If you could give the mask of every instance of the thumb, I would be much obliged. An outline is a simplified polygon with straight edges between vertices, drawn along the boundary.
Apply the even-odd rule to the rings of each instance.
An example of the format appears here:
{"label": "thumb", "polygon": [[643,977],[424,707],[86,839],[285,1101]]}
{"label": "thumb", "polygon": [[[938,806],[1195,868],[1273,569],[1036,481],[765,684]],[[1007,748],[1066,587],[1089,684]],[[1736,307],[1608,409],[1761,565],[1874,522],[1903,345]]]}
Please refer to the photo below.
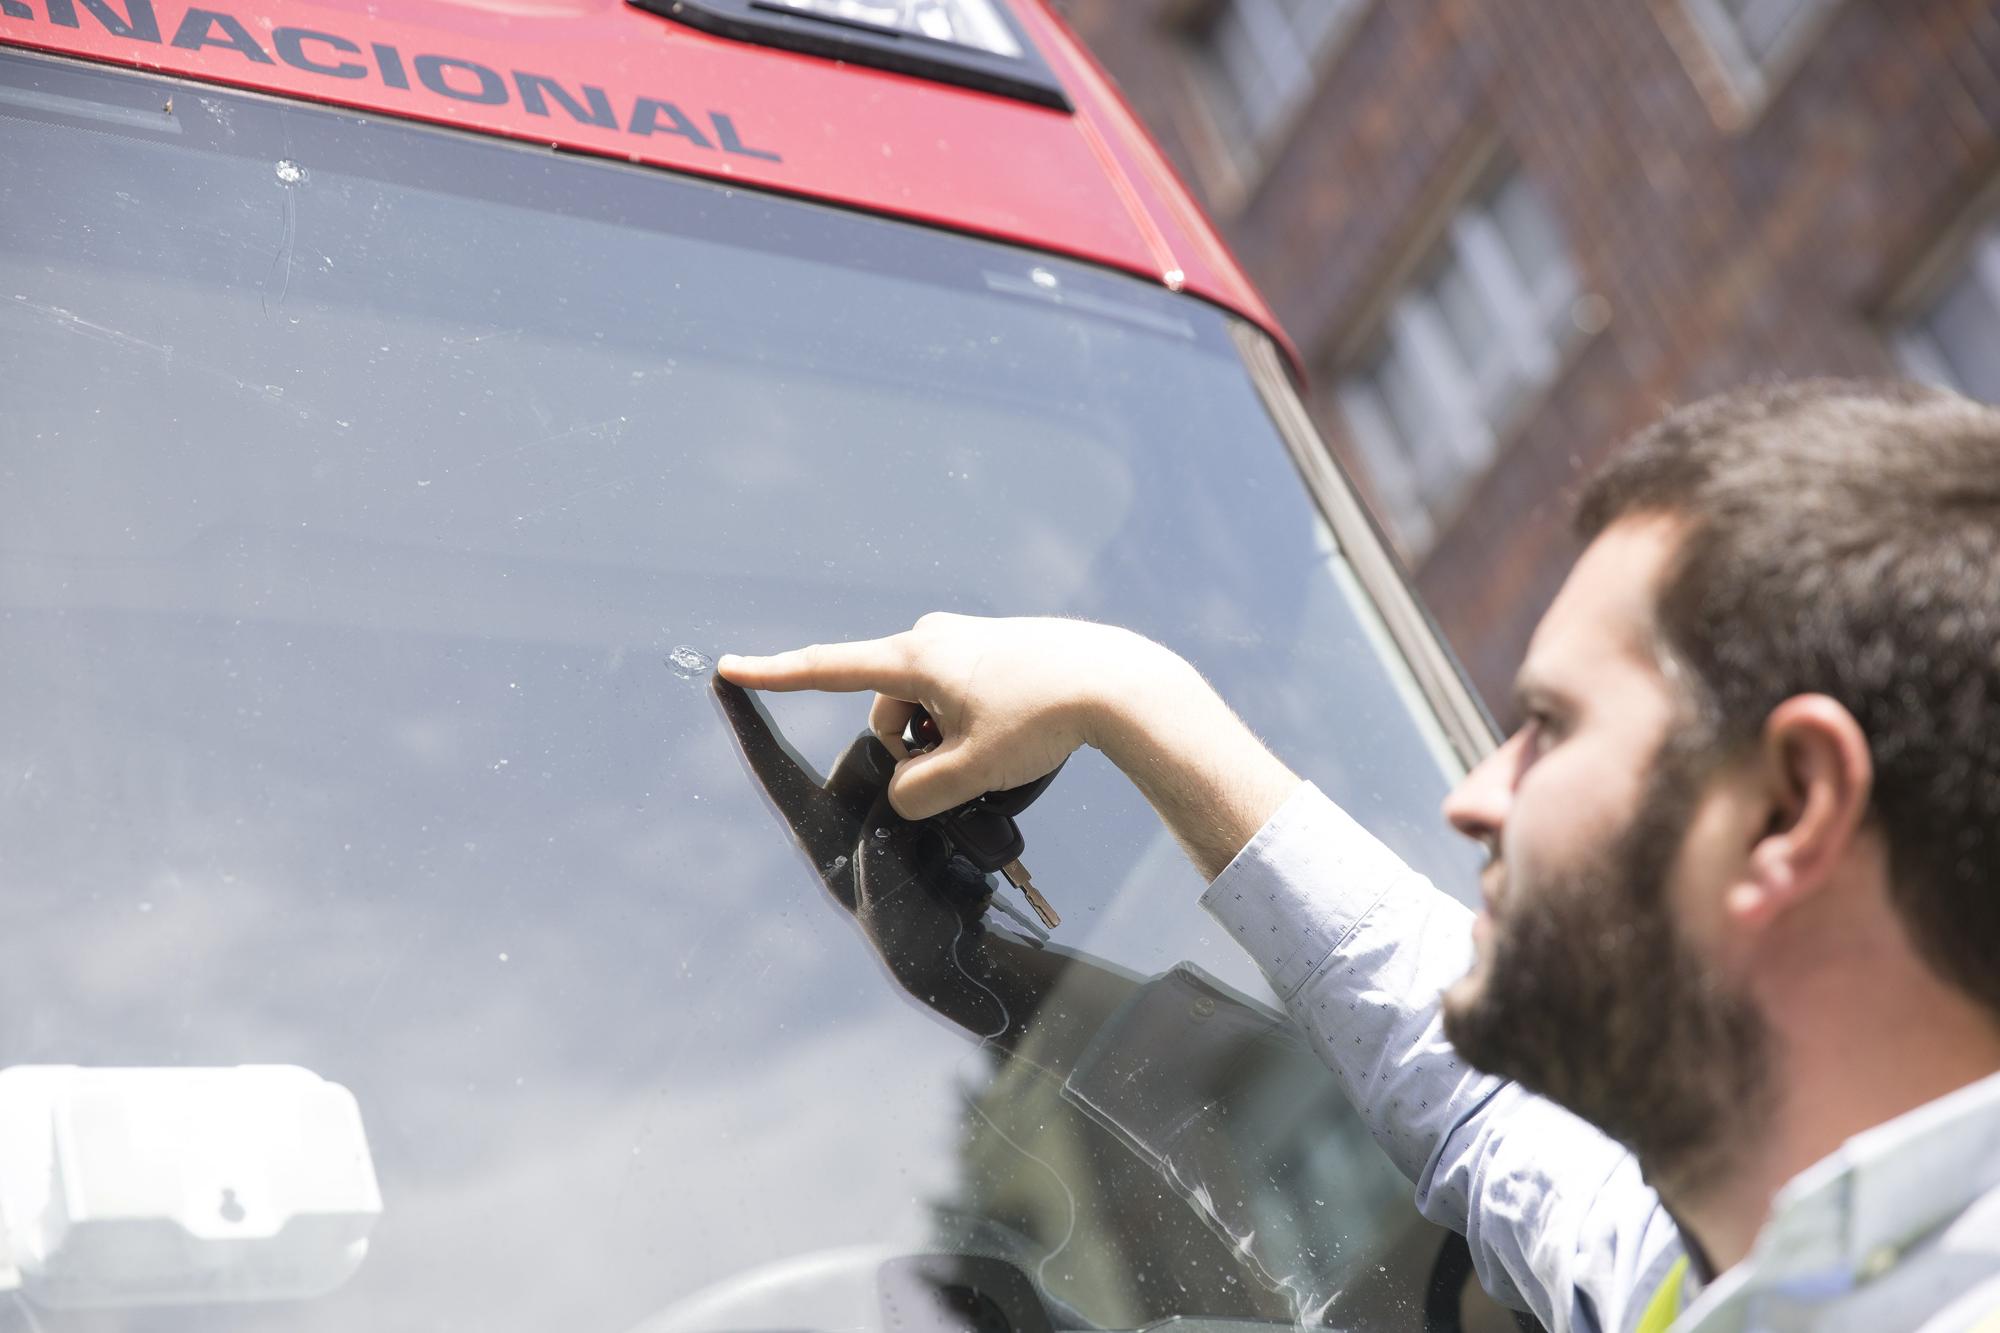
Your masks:
{"label": "thumb", "polygon": [[898,764],[887,788],[891,806],[906,820],[920,820],[941,813],[982,794],[984,789],[973,774],[960,738],[951,738],[931,751],[913,757]]}

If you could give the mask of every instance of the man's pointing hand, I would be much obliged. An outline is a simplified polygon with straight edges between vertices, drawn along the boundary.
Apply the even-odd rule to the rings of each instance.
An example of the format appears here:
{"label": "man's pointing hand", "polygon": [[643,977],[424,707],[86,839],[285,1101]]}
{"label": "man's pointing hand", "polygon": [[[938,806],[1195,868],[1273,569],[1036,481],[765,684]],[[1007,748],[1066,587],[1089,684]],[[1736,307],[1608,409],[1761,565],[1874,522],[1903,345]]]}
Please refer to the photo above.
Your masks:
{"label": "man's pointing hand", "polygon": [[[766,657],[725,655],[717,666],[723,677],[743,687],[764,690],[875,691],[869,726],[899,762],[888,792],[893,808],[906,819],[919,819],[945,811],[984,793],[1023,785],[1051,771],[1081,745],[1104,745],[1122,702],[1141,695],[1149,684],[1194,673],[1164,648],[1120,628],[1066,619],[986,619],[932,612],[909,631],[880,639],[815,645]],[[901,741],[903,729],[919,705],[934,719],[944,740],[931,752],[911,757]]]}

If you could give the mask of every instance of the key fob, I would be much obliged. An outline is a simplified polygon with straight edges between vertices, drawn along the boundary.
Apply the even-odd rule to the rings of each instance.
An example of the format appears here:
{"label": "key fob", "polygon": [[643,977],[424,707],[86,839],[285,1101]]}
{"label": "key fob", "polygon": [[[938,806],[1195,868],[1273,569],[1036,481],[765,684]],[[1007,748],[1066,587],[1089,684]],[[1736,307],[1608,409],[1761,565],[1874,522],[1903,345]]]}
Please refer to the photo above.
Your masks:
{"label": "key fob", "polygon": [[986,807],[976,801],[935,817],[935,822],[943,830],[956,852],[963,856],[983,873],[993,873],[1020,857],[1025,848],[1024,838],[1012,817]]}
{"label": "key fob", "polygon": [[[1035,780],[1010,789],[986,793],[927,821],[940,833],[952,853],[951,861],[988,876],[996,871],[1025,896],[1045,928],[1038,930],[1009,906],[1008,914],[1028,925],[1031,932],[1046,938],[1046,932],[1060,924],[1060,917],[1036,887],[1020,859],[1026,844],[1015,818],[1047,788],[1063,765],[1059,763],[1055,770]],[[914,752],[926,752],[942,742],[941,732],[927,711],[918,706],[906,726],[903,741]],[[991,900],[1006,908],[1002,899]]]}

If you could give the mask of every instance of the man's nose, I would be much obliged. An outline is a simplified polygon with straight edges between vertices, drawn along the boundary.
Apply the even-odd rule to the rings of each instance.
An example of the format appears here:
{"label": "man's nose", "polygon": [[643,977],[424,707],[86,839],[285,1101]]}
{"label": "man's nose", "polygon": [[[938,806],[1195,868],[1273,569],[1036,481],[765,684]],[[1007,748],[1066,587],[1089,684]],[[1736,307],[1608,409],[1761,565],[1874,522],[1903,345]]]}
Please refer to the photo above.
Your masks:
{"label": "man's nose", "polygon": [[1518,732],[1468,772],[1443,802],[1442,813],[1454,829],[1468,838],[1484,843],[1495,844],[1506,819],[1511,802],[1521,737]]}

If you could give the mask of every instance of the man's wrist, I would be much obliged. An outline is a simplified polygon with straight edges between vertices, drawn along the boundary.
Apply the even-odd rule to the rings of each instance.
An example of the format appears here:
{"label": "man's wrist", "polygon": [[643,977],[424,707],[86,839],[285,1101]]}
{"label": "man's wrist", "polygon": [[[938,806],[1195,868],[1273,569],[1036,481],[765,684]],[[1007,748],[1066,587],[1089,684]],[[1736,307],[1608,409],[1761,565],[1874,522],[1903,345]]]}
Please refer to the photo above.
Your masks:
{"label": "man's wrist", "polygon": [[1116,669],[1103,671],[1094,683],[1098,687],[1085,702],[1080,729],[1085,744],[1102,751],[1115,766],[1129,773],[1136,766],[1150,763],[1189,708],[1226,708],[1193,666],[1167,648],[1130,631],[1117,630],[1122,639],[1115,654]]}
{"label": "man's wrist", "polygon": [[1297,788],[1300,780],[1258,740],[1192,666],[1163,648],[1139,641],[1144,647],[1133,651],[1093,705],[1087,739],[1136,785],[1180,843],[1205,879],[1212,879]]}

